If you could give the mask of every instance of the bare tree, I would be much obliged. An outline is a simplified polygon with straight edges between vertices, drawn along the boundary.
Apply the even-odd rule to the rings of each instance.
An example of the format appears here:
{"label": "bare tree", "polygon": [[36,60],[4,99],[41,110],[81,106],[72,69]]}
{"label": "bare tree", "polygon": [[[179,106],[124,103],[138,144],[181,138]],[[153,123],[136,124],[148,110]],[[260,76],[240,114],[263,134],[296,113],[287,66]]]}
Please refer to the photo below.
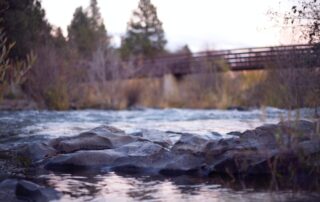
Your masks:
{"label": "bare tree", "polygon": [[292,25],[296,32],[300,32],[300,36],[305,39],[309,41],[311,43],[316,43],[320,41],[320,2],[317,0],[297,0],[299,1],[294,1],[294,5],[291,8],[291,10],[286,12],[284,16],[285,23],[288,25]]}

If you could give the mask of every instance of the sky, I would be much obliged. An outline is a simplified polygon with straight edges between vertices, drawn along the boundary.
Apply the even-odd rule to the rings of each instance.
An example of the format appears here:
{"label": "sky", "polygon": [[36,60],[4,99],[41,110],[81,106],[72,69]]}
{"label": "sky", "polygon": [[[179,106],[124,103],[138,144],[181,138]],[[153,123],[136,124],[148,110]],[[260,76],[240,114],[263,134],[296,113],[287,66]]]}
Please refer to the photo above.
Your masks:
{"label": "sky", "polygon": [[[267,13],[271,10],[276,10],[287,9],[284,1],[276,0],[151,0],[157,9],[159,19],[163,22],[163,27],[168,41],[167,48],[171,50],[176,50],[187,44],[193,51],[198,51],[212,49],[228,49],[277,45],[287,43],[282,34],[280,29]],[[112,41],[115,46],[119,45],[121,36],[126,33],[127,23],[132,15],[133,10],[137,8],[138,4],[138,0],[98,0],[98,4],[108,32],[114,37]],[[71,22],[75,9],[80,6],[85,8],[89,6],[90,0],[42,0],[42,4],[45,10],[48,21],[55,26],[60,26],[63,30],[65,35],[67,35],[67,27]]]}

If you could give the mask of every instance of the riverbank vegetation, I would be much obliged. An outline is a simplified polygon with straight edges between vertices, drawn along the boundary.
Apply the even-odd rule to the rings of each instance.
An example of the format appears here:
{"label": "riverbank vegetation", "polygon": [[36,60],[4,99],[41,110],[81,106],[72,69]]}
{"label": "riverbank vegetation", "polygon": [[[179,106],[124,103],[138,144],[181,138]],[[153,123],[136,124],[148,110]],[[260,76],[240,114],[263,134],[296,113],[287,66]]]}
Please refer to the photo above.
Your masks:
{"label": "riverbank vegetation", "polygon": [[[0,2],[0,43],[1,47],[0,62],[0,103],[12,103],[24,100],[35,104],[27,105],[33,108],[62,110],[88,108],[104,108],[121,109],[139,106],[154,107],[222,108],[226,108],[234,106],[261,106],[265,105],[286,108],[309,107],[316,107],[320,105],[320,73],[319,68],[305,68],[312,59],[300,58],[291,55],[285,60],[269,64],[267,69],[262,71],[232,72],[228,70],[228,64],[224,64],[224,72],[213,71],[209,74],[198,74],[172,78],[142,78],[119,80],[120,68],[135,72],[138,62],[158,57],[184,53],[192,54],[187,45],[174,53],[165,49],[166,42],[165,33],[155,7],[150,0],[140,0],[139,4],[128,24],[127,32],[123,35],[121,47],[113,47],[110,42],[111,38],[101,16],[97,0],[92,0],[87,8],[80,7],[75,10],[73,18],[68,27],[68,35],[64,36],[62,30],[51,25],[47,21],[40,0],[5,0]],[[308,29],[303,29],[303,36],[310,37],[310,43],[317,43],[319,34],[316,18],[311,24],[303,23]],[[303,7],[296,6],[286,15],[287,19],[296,19],[289,22],[298,23],[300,19],[310,12]],[[319,2],[314,4],[306,4],[314,8],[320,9]],[[9,104],[7,108],[22,108]]]}

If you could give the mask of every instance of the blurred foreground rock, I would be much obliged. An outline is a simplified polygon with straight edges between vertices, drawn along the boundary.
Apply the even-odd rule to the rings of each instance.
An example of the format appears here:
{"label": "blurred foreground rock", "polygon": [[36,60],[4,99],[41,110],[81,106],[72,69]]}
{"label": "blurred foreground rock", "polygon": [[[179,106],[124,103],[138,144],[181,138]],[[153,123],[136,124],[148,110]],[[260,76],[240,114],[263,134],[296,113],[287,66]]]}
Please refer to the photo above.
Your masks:
{"label": "blurred foreground rock", "polygon": [[252,130],[246,131],[228,139],[220,139],[192,134],[172,134],[156,131],[144,131],[139,134],[129,135],[120,130],[106,126],[100,127],[74,137],[51,140],[45,149],[38,147],[32,147],[38,150],[36,157],[31,152],[29,158],[33,160],[39,160],[38,156],[47,156],[40,164],[46,169],[72,172],[81,169],[121,170],[123,172],[153,172],[165,174],[186,173],[205,175],[216,173],[256,175],[261,174],[280,174],[310,172],[318,173],[320,168],[320,135],[316,123],[305,121],[293,121],[270,125],[265,125]]}
{"label": "blurred foreground rock", "polygon": [[60,194],[56,191],[52,189],[43,187],[32,182],[24,180],[10,179],[6,179],[0,183],[0,201],[6,202],[25,201],[42,202],[51,201],[59,198]]}
{"label": "blurred foreground rock", "polygon": [[[266,125],[242,133],[236,132],[229,139],[224,139],[218,134],[207,136],[185,133],[164,132],[153,130],[146,130],[128,135],[124,131],[108,126],[102,126],[72,137],[64,137],[38,142],[16,145],[1,152],[0,158],[2,173],[19,172],[23,169],[33,169],[37,171],[56,171],[68,173],[73,173],[81,171],[89,171],[95,173],[114,171],[128,174],[137,173],[161,175],[193,175],[205,177],[210,175],[247,176],[280,176],[291,179],[297,176],[309,176],[310,179],[319,181],[320,167],[320,140],[319,125],[315,122],[301,120],[297,121],[282,122],[278,124]],[[3,181],[1,186],[8,187],[12,186],[16,194],[3,195],[4,191],[0,193],[1,197],[19,196],[25,194],[38,198],[47,197],[43,189],[20,181]]]}

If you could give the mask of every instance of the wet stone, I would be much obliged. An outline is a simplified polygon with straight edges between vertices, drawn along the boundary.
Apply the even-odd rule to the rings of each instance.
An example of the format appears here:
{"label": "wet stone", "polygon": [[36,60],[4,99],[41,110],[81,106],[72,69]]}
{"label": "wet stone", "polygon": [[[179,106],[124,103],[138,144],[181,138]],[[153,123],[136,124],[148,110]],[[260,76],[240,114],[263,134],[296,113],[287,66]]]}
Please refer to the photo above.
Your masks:
{"label": "wet stone", "polygon": [[194,174],[205,176],[213,173],[238,174],[270,174],[275,171],[282,173],[288,173],[293,166],[296,172],[319,172],[320,136],[317,131],[315,123],[304,121],[295,122],[283,122],[261,126],[253,130],[248,130],[230,138],[217,138],[207,135],[200,135],[185,133],[164,132],[155,130],[143,130],[136,134],[128,134],[114,127],[102,126],[72,137],[58,138],[48,141],[31,143],[15,147],[15,151],[19,151],[23,155],[31,158],[31,165],[41,169],[71,173],[80,170],[93,170],[98,173],[102,170],[107,170],[128,173],[140,173],[149,172],[167,175]]}
{"label": "wet stone", "polygon": [[108,126],[101,126],[90,131],[82,133],[76,136],[64,138],[58,138],[50,141],[50,145],[57,150],[58,153],[68,153],[77,151],[82,150],[99,150],[115,148],[132,142],[137,140],[138,138],[134,136],[124,134],[124,131]]}
{"label": "wet stone", "polygon": [[42,202],[56,200],[54,199],[59,199],[60,195],[60,193],[59,193],[53,189],[44,187],[34,183],[26,180],[6,179],[0,183],[0,197],[1,201],[29,201]]}

